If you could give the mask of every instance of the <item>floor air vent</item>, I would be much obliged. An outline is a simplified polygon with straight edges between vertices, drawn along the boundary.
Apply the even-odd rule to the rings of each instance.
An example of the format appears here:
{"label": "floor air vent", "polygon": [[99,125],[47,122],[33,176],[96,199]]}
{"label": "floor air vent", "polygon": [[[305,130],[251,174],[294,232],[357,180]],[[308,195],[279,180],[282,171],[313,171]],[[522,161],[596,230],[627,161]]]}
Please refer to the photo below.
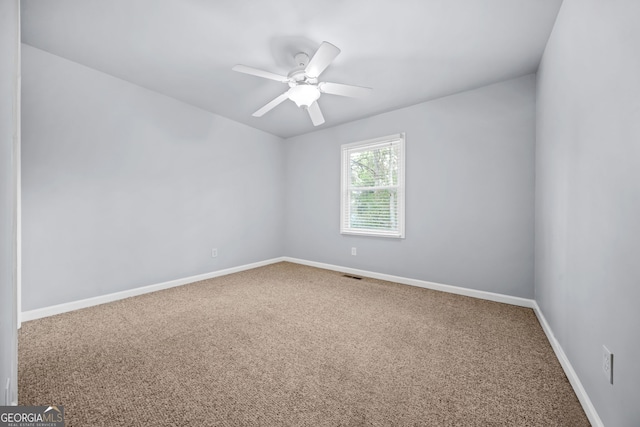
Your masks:
{"label": "floor air vent", "polygon": [[343,274],[343,278],[344,277],[352,279],[359,280],[363,279],[361,277],[345,274]]}

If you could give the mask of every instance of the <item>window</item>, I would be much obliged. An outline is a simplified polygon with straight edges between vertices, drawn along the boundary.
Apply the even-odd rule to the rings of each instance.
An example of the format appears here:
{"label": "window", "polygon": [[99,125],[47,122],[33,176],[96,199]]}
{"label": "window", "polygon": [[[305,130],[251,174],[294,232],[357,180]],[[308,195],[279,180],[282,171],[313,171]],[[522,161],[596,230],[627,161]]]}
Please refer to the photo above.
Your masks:
{"label": "window", "polygon": [[404,145],[405,137],[404,133],[366,141],[342,145],[341,204],[341,233],[402,238],[404,237]]}

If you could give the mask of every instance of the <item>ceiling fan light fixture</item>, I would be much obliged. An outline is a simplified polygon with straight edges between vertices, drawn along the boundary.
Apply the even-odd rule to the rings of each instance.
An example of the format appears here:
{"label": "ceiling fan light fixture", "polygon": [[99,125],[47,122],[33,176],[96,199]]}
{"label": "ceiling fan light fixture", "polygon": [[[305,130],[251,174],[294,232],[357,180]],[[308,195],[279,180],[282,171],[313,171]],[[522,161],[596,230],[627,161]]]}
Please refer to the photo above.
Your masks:
{"label": "ceiling fan light fixture", "polygon": [[289,98],[299,107],[308,107],[319,98],[321,94],[319,89],[317,85],[303,84],[298,84],[289,90]]}

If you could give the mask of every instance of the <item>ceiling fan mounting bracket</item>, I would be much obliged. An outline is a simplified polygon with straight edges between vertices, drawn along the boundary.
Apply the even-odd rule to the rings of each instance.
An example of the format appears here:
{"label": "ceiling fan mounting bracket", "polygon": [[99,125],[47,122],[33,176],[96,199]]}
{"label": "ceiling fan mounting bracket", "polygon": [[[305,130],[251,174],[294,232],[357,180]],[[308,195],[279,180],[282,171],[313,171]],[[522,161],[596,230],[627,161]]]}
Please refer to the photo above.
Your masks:
{"label": "ceiling fan mounting bracket", "polygon": [[309,57],[306,53],[302,52],[300,52],[294,55],[294,56],[296,67],[297,68],[305,69],[309,62]]}

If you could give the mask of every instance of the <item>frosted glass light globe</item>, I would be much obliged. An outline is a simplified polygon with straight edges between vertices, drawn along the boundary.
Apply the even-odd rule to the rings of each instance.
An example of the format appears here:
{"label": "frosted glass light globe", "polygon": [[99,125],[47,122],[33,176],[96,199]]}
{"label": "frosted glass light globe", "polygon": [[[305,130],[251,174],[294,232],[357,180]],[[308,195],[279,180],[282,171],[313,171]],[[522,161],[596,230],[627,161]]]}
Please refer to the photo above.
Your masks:
{"label": "frosted glass light globe", "polygon": [[317,85],[303,84],[299,84],[289,90],[289,99],[296,103],[297,107],[308,107],[320,97],[320,92]]}

